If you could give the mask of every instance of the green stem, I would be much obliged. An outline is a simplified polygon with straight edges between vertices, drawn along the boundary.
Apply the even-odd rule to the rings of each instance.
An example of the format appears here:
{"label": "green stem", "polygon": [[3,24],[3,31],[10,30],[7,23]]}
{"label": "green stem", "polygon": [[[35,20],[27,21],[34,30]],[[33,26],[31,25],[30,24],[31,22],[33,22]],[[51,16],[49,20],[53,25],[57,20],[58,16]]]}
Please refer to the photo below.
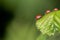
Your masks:
{"label": "green stem", "polygon": [[37,39],[38,40],[47,40],[47,35],[40,34]]}

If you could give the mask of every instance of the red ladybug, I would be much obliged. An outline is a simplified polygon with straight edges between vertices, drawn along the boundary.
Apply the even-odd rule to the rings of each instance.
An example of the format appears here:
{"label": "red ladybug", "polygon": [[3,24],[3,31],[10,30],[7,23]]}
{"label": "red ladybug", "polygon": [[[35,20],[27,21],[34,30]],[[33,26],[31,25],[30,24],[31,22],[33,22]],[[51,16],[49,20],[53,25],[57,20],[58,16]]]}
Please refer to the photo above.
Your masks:
{"label": "red ladybug", "polygon": [[57,9],[59,8],[54,8],[55,11],[59,10]]}
{"label": "red ladybug", "polygon": [[47,10],[46,13],[47,14],[51,12],[50,10]]}
{"label": "red ladybug", "polygon": [[36,21],[37,20],[41,18],[42,16],[43,15],[39,14],[37,15],[36,15],[35,19],[36,17]]}

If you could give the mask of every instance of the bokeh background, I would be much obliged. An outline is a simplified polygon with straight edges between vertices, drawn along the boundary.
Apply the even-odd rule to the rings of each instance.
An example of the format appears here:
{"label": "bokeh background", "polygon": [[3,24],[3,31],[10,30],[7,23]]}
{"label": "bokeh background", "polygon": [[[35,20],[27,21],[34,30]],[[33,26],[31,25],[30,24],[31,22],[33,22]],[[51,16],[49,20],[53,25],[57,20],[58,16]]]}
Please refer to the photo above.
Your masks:
{"label": "bokeh background", "polygon": [[[0,35],[1,35],[0,40],[36,40],[38,36],[40,35],[40,31],[36,28],[35,22],[36,22],[35,17],[37,14],[41,14],[44,15],[45,11],[49,9],[52,11],[54,8],[57,8],[60,9],[60,0],[0,0],[0,11],[1,11],[1,15],[2,15],[1,17],[4,16],[2,19],[3,20],[1,23],[2,23],[1,27],[0,27],[1,31],[3,30],[3,32],[0,32],[1,34]],[[53,37],[49,37],[47,40],[60,40],[60,36],[59,36],[60,34],[57,35],[57,34],[54,36]],[[8,17],[7,15],[9,15]],[[3,18],[5,18],[4,20]],[[2,25],[4,25],[3,27]],[[2,24],[5,23],[5,24]],[[8,18],[6,19],[6,18]],[[5,16],[4,15],[5,15]],[[7,20],[7,21],[6,21]],[[4,22],[3,21],[4,21]],[[1,29],[2,28],[2,29]]]}

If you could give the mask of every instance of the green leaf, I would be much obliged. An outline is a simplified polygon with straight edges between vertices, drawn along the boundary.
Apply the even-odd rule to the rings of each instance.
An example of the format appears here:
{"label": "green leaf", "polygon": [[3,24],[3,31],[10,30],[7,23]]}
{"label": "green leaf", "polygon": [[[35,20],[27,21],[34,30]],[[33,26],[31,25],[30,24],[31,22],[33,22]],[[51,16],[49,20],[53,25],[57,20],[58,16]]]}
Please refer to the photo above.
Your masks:
{"label": "green leaf", "polygon": [[46,34],[50,36],[55,34],[56,31],[60,32],[60,11],[58,10],[59,11],[54,11],[45,15],[40,19],[36,21],[36,25],[39,30],[40,28],[40,30],[42,34]]}

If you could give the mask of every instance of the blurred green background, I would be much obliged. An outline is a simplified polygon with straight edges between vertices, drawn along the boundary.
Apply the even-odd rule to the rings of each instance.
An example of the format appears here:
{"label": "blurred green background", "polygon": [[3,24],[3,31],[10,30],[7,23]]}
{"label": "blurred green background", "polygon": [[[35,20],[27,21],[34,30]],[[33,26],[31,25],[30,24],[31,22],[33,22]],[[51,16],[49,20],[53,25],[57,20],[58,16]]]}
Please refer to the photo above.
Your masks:
{"label": "blurred green background", "polygon": [[[60,2],[57,0],[0,0],[0,4],[2,4],[5,9],[5,10],[9,10],[12,11],[15,17],[14,18],[8,26],[7,25],[5,37],[2,39],[7,40],[36,40],[37,38],[40,34],[39,30],[37,29],[36,28],[35,21],[36,23],[35,16],[38,14],[43,14],[44,16],[45,11],[49,9],[52,11],[54,8],[59,8],[60,10]],[[51,37],[46,40],[60,40],[59,37],[60,39],[60,37],[56,35],[55,37]],[[58,37],[58,38],[57,39],[57,37]]]}

